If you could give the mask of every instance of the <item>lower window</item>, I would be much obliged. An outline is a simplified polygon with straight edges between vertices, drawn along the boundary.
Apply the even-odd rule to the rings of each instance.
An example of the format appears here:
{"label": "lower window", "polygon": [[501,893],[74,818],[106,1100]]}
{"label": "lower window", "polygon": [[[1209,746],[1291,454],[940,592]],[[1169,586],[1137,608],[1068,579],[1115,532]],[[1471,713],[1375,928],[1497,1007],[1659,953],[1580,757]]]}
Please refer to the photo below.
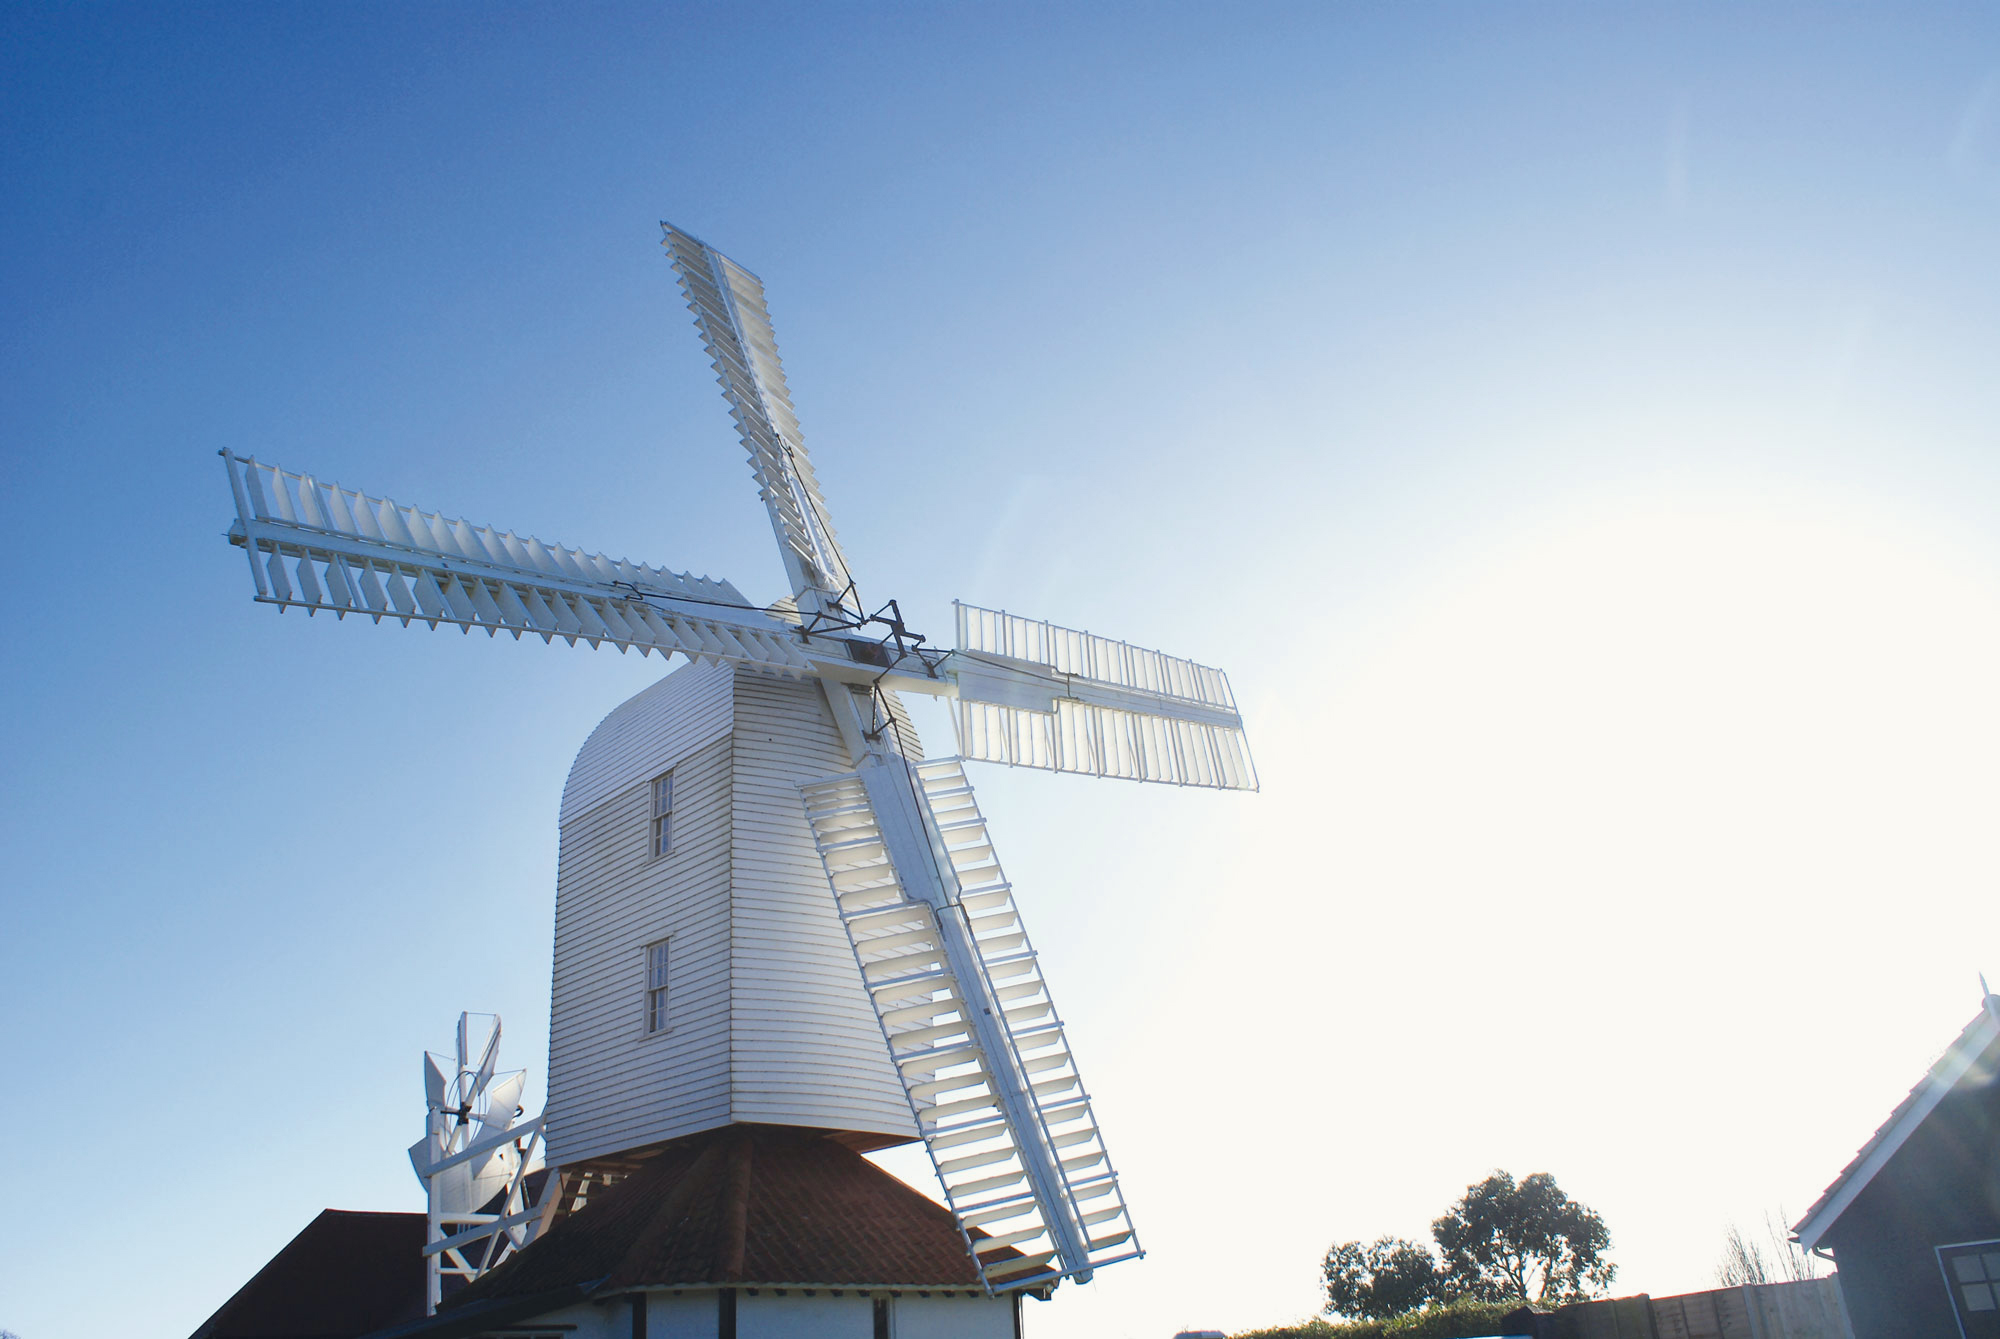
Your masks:
{"label": "lower window", "polygon": [[660,1033],[669,1029],[668,990],[669,940],[661,940],[648,945],[645,951],[646,970],[645,1029],[648,1034]]}

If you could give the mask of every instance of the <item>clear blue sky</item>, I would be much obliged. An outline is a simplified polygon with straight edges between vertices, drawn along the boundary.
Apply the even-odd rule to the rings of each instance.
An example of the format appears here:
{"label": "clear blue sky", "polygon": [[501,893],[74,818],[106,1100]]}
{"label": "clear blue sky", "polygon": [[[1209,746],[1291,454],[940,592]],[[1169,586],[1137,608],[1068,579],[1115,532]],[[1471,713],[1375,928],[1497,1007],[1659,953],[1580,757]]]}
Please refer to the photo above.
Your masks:
{"label": "clear blue sky", "polygon": [[1977,1005],[1974,972],[2000,970],[1992,822],[2000,784],[2000,16],[1991,7],[1301,6],[13,6],[0,15],[0,516],[16,557],[0,597],[0,1140],[16,1159],[0,1221],[0,1325],[31,1339],[186,1334],[320,1207],[415,1207],[403,1149],[420,1131],[419,1050],[443,1045],[459,1008],[499,1010],[540,1103],[557,794],[594,720],[661,672],[658,660],[277,615],[251,604],[216,450],[225,447],[482,522],[780,591],[768,530],[655,229],[668,217],[760,272],[833,514],[864,582],[943,637],[953,596],[1049,617],[1225,666],[1246,705],[1266,791],[1225,797],[985,770],[980,781],[1153,1255],[1033,1313],[1036,1335],[1147,1336],[1302,1315],[1328,1241],[1411,1234],[1490,1167],[1548,1171],[1608,1217],[1625,1288],[1664,1293],[1706,1284],[1728,1222],[1806,1205]]}

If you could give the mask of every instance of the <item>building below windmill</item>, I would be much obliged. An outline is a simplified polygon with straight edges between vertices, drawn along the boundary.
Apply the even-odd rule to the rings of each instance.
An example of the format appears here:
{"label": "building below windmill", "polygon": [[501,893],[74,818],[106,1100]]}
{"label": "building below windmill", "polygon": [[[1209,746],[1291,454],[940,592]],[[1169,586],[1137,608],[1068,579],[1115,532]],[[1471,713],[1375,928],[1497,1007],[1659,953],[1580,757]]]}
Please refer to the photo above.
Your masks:
{"label": "building below windmill", "polygon": [[675,1142],[641,1161],[627,1177],[593,1195],[586,1211],[567,1213],[525,1249],[445,1299],[434,1316],[424,1316],[423,1215],[325,1212],[194,1333],[193,1339],[461,1339],[489,1335],[584,1339],[1018,1339],[1020,1294],[987,1295],[950,1212],[820,1130],[734,1123]]}

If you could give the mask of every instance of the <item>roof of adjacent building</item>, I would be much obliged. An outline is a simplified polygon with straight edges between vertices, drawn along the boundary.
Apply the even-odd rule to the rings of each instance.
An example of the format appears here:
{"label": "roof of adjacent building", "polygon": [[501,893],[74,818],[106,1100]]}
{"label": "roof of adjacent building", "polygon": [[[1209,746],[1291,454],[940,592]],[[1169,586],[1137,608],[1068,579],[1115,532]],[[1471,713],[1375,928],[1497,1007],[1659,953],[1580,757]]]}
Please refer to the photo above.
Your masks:
{"label": "roof of adjacent building", "polygon": [[598,1292],[662,1286],[730,1286],[983,1289],[978,1272],[950,1211],[820,1131],[734,1123],[669,1145],[616,1185],[592,1195],[586,1207],[560,1220],[522,1251],[447,1300],[441,1313],[479,1302],[549,1293],[586,1284]]}
{"label": "roof of adjacent building", "polygon": [[423,1254],[427,1217],[421,1213],[356,1212],[324,1209],[197,1330],[191,1339],[347,1339],[424,1315],[425,1273]]}
{"label": "roof of adjacent building", "polygon": [[1816,1248],[1845,1211],[1948,1095],[1961,1084],[1981,1078],[1991,1080],[2000,1052],[2000,997],[1988,994],[1983,1007],[1809,1209],[1793,1230],[1793,1236],[1807,1251]]}

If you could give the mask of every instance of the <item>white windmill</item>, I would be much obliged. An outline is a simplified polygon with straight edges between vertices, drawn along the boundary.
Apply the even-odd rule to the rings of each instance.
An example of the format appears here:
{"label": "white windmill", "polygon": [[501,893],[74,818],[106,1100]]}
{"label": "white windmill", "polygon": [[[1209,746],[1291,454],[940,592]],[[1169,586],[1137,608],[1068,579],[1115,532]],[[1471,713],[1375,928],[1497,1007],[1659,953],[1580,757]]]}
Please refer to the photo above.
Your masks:
{"label": "white windmill", "polygon": [[[546,1135],[556,1212],[577,1188],[615,1176],[630,1152],[729,1122],[826,1129],[862,1149],[922,1137],[988,1290],[1043,1287],[1140,1253],[1112,1165],[960,759],[1218,788],[1255,789],[1255,776],[1226,676],[1216,669],[1087,633],[960,603],[950,651],[910,631],[895,600],[869,609],[837,540],[789,400],[759,279],[671,224],[664,240],[749,455],[790,582],[784,599],[759,607],[727,583],[539,542],[342,488],[223,451],[238,515],[229,538],[246,550],[259,602],[630,648],[696,661],[615,710],[586,743],[564,789]],[[905,690],[950,699],[960,757],[925,762],[897,696]]]}

